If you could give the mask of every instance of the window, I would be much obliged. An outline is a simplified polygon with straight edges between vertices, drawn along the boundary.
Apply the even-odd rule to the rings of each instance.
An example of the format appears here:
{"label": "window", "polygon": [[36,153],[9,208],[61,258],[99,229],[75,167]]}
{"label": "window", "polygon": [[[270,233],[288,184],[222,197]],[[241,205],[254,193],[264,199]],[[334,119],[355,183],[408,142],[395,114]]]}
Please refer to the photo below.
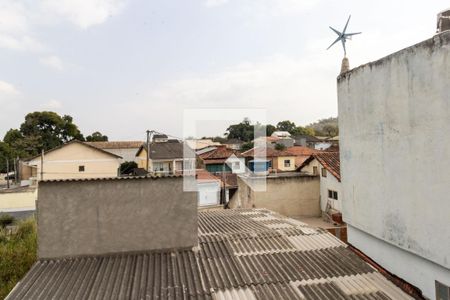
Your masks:
{"label": "window", "polygon": [[335,200],[338,200],[338,195],[337,191],[329,190],[328,191],[328,198]]}
{"label": "window", "polygon": [[435,281],[436,297],[437,300],[450,300],[450,287],[443,284],[438,281]]}
{"label": "window", "polygon": [[327,172],[325,168],[322,168],[321,171],[322,173],[322,177],[327,177]]}
{"label": "window", "polygon": [[318,167],[317,166],[313,166],[313,175],[318,175]]}
{"label": "window", "polygon": [[284,160],[284,167],[290,167],[291,165],[291,161],[289,160]]}
{"label": "window", "polygon": [[240,168],[240,162],[233,162],[232,168],[234,169],[232,170],[239,170]]}
{"label": "window", "polygon": [[84,172],[85,171],[85,167],[86,166],[82,165],[80,166],[79,167],[79,172]]}

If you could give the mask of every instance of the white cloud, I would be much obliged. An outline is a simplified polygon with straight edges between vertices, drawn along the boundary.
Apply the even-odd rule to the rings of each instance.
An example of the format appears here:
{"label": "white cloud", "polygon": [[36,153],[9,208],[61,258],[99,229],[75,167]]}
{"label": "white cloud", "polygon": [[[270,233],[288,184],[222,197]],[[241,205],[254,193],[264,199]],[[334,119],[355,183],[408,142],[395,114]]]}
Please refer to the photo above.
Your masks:
{"label": "white cloud", "polygon": [[52,110],[56,110],[62,108],[62,103],[59,101],[55,100],[51,100],[46,103],[44,103],[41,107],[44,109]]}
{"label": "white cloud", "polygon": [[15,87],[15,86],[7,82],[3,81],[0,80],[0,95],[4,96],[8,96],[15,95],[19,94],[19,92]]}
{"label": "white cloud", "polygon": [[46,51],[45,45],[36,38],[35,32],[37,28],[44,26],[52,26],[64,22],[68,22],[73,24],[82,29],[86,29],[92,26],[106,22],[108,18],[117,15],[125,5],[126,0],[46,0],[31,2],[24,0],[0,0],[0,47],[20,51]]}
{"label": "white cloud", "polygon": [[265,18],[266,17],[275,17],[287,15],[297,14],[313,8],[320,0],[207,0],[204,2],[206,7],[214,7],[234,3],[242,16],[247,17]]}
{"label": "white cloud", "polygon": [[0,80],[0,103],[1,107],[0,112],[0,120],[3,124],[2,123],[2,127],[7,127],[10,123],[7,121],[11,121],[14,110],[18,108],[20,104],[19,105],[21,93],[13,84]]}
{"label": "white cloud", "polygon": [[[275,122],[288,119],[302,125],[315,121],[320,118],[337,115],[337,103],[334,79],[339,73],[339,63],[334,62],[332,57],[326,57],[319,55],[310,55],[306,58],[281,55],[271,56],[261,60],[244,62],[213,73],[187,77],[159,84],[146,93],[138,100],[117,104],[112,107],[113,112],[122,115],[133,115],[137,127],[148,128],[148,113],[152,112],[151,126],[159,126],[171,133],[181,135],[181,122],[172,123],[167,121],[168,114],[175,119],[181,120],[184,109],[193,108],[258,108],[267,109],[269,122]],[[110,119],[121,117],[118,115]],[[215,132],[223,130],[219,128]]]}
{"label": "white cloud", "polygon": [[54,56],[49,56],[40,58],[39,61],[41,64],[50,68],[54,69],[58,71],[62,71],[64,68],[64,66],[62,60],[57,56],[56,56],[52,55]]}
{"label": "white cloud", "polygon": [[22,51],[38,51],[43,49],[43,46],[35,39],[30,34],[29,21],[30,15],[28,10],[18,1],[10,1],[0,0],[0,47],[5,48]]}
{"label": "white cloud", "polygon": [[205,6],[209,7],[213,7],[222,5],[228,2],[230,0],[206,0],[205,2]]}
{"label": "white cloud", "polygon": [[52,14],[54,14],[66,19],[83,29],[105,22],[108,18],[118,14],[125,5],[125,0],[45,0],[43,3],[43,8]]}

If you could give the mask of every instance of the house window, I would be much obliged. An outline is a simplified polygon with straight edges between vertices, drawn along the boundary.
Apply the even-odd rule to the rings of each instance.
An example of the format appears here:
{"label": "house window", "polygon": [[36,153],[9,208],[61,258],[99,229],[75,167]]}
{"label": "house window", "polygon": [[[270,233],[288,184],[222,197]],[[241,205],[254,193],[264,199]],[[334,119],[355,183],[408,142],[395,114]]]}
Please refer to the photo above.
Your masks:
{"label": "house window", "polygon": [[80,165],[79,168],[79,172],[84,172],[85,170],[85,166],[84,165]]}
{"label": "house window", "polygon": [[337,191],[329,190],[328,191],[328,198],[335,200],[338,200],[338,195]]}
{"label": "house window", "polygon": [[240,162],[233,162],[233,170],[239,170],[240,168]]}
{"label": "house window", "polygon": [[327,177],[327,172],[325,168],[322,168],[321,171],[322,173],[322,177]]}
{"label": "house window", "polygon": [[438,281],[435,281],[436,297],[437,300],[450,300],[450,287],[443,284]]}
{"label": "house window", "polygon": [[313,175],[318,175],[318,167],[317,166],[313,166]]}
{"label": "house window", "polygon": [[291,165],[291,161],[289,160],[284,160],[284,167],[290,167]]}
{"label": "house window", "polygon": [[191,170],[195,169],[195,160],[184,160],[184,169],[187,170]]}

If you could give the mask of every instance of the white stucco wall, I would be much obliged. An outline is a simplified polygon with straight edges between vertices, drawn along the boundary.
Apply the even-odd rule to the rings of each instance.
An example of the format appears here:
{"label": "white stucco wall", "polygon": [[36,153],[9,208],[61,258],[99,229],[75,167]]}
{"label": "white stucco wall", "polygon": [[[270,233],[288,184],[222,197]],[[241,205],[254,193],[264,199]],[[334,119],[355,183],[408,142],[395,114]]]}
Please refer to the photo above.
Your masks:
{"label": "white stucco wall", "polygon": [[[246,172],[245,158],[241,157],[231,156],[226,161],[227,165],[231,168],[232,168],[232,173],[237,174],[241,174]],[[237,163],[239,163],[239,165],[237,168]]]}
{"label": "white stucco wall", "polygon": [[203,206],[218,205],[220,202],[220,181],[214,182],[207,181],[203,182],[199,181],[197,182],[198,192],[198,204],[199,206]]}
{"label": "white stucco wall", "polygon": [[320,176],[320,206],[322,211],[325,211],[328,199],[328,190],[336,191],[338,194],[338,200],[330,199],[330,201],[332,208],[341,212],[342,212],[342,201],[343,195],[341,182],[336,179],[331,173],[327,171],[327,177],[322,177],[322,168],[324,168],[318,161],[317,159],[312,159],[308,164],[303,167],[301,171],[310,175],[314,175],[313,170],[314,167],[317,167],[318,176]]}
{"label": "white stucco wall", "polygon": [[31,188],[25,187],[27,188],[20,188],[0,191],[0,213],[5,212],[14,212],[31,210],[35,210],[35,202],[37,198],[37,188]]}
{"label": "white stucco wall", "polygon": [[[447,279],[444,283],[450,285],[450,133],[450,48],[450,32],[445,32],[421,43],[393,54],[378,61],[356,68],[338,78],[339,117],[341,174],[344,192],[343,213],[344,220],[352,226],[392,245],[422,257],[429,262],[429,270],[422,273],[432,274],[433,262],[446,270]],[[368,243],[361,243],[361,251],[373,251],[375,260],[381,259],[381,242],[379,253]],[[417,285],[424,290],[437,279],[430,275]],[[413,259],[405,263],[405,268],[417,268]],[[398,276],[408,279],[410,272],[405,270]],[[389,270],[394,266],[383,265]],[[425,294],[433,299],[434,294]],[[389,251],[384,255],[391,255]]]}
{"label": "white stucco wall", "polygon": [[[343,196],[341,183],[329,172],[327,172],[327,177],[320,176],[321,210],[324,211],[326,210],[327,201],[329,200],[332,208],[341,212],[342,210],[342,200]],[[328,197],[328,190],[336,191],[338,194],[338,200],[335,200]]]}

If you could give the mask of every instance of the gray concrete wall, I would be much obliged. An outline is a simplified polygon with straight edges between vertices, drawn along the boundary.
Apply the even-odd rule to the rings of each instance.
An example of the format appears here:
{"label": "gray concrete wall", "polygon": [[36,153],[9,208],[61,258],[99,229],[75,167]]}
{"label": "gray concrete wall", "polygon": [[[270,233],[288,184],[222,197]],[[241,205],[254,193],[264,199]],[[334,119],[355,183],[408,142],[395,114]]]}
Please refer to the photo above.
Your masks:
{"label": "gray concrete wall", "polygon": [[39,192],[37,204],[38,222],[38,257],[45,258],[84,255],[95,255],[100,254],[180,247],[191,247],[197,244],[197,194],[192,192],[183,192],[183,182],[182,177],[151,179],[153,178],[51,182],[41,182],[39,186]]}
{"label": "gray concrete wall", "polygon": [[[450,114],[450,32],[445,32],[421,43],[395,53],[378,61],[356,68],[338,78],[339,119],[342,185],[344,190],[343,219],[352,226],[380,240],[423,258],[429,262],[429,270],[433,270],[433,262],[448,270],[446,284],[450,285],[450,213]],[[397,275],[407,279],[415,262],[403,263],[403,268]],[[383,254],[372,249],[368,243],[360,243],[363,251],[370,251],[380,258]],[[423,286],[431,286],[436,278],[431,276]],[[349,240],[353,239],[349,231]],[[389,271],[390,265],[385,266]]]}
{"label": "gray concrete wall", "polygon": [[[290,176],[266,177],[266,191],[253,191],[242,179],[238,177],[238,193],[230,201],[229,208],[266,208],[290,217],[303,216],[321,216],[320,201],[320,181],[318,176],[300,175],[298,176]],[[254,180],[263,180],[264,177]]]}

